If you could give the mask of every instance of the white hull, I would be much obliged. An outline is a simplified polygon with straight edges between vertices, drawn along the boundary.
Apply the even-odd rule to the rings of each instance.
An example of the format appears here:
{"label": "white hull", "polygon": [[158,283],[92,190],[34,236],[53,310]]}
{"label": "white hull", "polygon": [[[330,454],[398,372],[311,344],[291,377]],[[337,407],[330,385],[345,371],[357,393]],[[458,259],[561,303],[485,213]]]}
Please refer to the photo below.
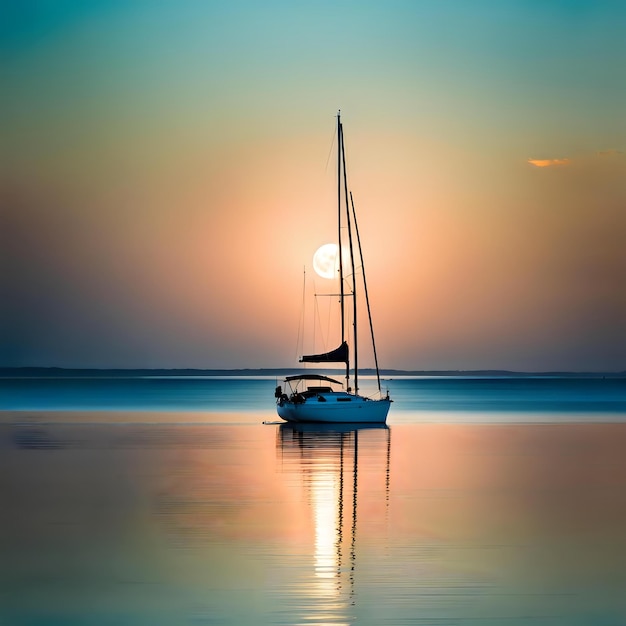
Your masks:
{"label": "white hull", "polygon": [[326,401],[320,401],[314,397],[304,402],[296,403],[285,400],[277,404],[277,411],[279,416],[288,422],[301,423],[376,423],[381,424],[385,423],[391,402],[387,399],[374,400],[339,392],[323,394]]}

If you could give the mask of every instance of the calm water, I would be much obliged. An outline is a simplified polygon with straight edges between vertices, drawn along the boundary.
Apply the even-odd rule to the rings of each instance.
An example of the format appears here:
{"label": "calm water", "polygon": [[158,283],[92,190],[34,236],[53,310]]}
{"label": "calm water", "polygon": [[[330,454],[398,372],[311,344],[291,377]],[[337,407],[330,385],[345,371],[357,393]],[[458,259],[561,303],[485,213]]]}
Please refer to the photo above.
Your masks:
{"label": "calm water", "polygon": [[462,624],[613,626],[626,624],[626,398],[624,380],[389,380],[394,402],[388,428],[298,429],[274,423],[273,379],[0,381],[0,509],[0,624],[229,624]]}
{"label": "calm water", "polygon": [[[277,379],[268,377],[161,377],[115,378],[44,378],[0,379],[0,410],[110,410],[201,411],[239,413],[266,412],[274,416],[274,389]],[[394,400],[390,421],[422,421],[430,411],[462,414],[479,413],[525,412],[532,420],[537,412],[551,413],[550,422],[556,419],[555,413],[573,414],[594,413],[626,415],[626,378],[588,379],[564,378],[425,378],[384,379],[384,388],[389,389]],[[374,381],[366,378],[362,383],[364,391],[373,390]],[[500,419],[491,415],[489,419]]]}

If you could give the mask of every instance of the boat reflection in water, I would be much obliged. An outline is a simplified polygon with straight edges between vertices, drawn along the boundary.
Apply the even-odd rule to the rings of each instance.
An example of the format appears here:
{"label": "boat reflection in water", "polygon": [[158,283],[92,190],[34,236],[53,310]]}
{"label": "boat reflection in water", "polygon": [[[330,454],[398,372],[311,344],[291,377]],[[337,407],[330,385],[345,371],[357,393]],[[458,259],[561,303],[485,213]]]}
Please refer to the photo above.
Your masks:
{"label": "boat reflection in water", "polygon": [[355,605],[358,595],[359,549],[359,506],[368,512],[367,519],[360,523],[368,532],[375,529],[375,539],[380,545],[381,531],[386,528],[389,502],[391,430],[384,424],[288,424],[280,424],[277,437],[277,453],[280,457],[283,472],[294,477],[300,477],[311,512],[314,534],[313,568],[304,585],[298,587],[302,597],[301,610],[306,621],[336,625],[350,623],[353,616],[350,607]]}

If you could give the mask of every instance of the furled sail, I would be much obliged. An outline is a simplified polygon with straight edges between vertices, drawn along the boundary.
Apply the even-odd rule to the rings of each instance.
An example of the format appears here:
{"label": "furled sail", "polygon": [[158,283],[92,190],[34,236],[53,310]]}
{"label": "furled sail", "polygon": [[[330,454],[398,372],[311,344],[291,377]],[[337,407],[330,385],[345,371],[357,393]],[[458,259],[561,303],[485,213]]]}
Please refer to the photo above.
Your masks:
{"label": "furled sail", "polygon": [[329,352],[315,355],[305,355],[300,358],[300,362],[313,362],[317,363],[326,362],[342,362],[347,364],[349,361],[349,351],[347,342],[345,340],[339,347]]}

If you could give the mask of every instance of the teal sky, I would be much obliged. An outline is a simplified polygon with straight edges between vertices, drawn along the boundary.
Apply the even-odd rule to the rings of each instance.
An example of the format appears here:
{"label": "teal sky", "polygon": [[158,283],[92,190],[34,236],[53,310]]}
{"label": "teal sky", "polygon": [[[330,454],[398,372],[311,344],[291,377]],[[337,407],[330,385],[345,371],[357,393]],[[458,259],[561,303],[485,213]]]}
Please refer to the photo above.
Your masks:
{"label": "teal sky", "polygon": [[382,366],[422,369],[626,370],[626,37],[626,3],[590,1],[223,2],[4,2],[0,11],[2,97],[2,156],[0,365],[55,365],[73,367],[277,367],[294,365],[302,270],[318,246],[333,239],[333,172],[327,166],[337,109],[341,108],[346,130],[350,180],[360,211]]}

